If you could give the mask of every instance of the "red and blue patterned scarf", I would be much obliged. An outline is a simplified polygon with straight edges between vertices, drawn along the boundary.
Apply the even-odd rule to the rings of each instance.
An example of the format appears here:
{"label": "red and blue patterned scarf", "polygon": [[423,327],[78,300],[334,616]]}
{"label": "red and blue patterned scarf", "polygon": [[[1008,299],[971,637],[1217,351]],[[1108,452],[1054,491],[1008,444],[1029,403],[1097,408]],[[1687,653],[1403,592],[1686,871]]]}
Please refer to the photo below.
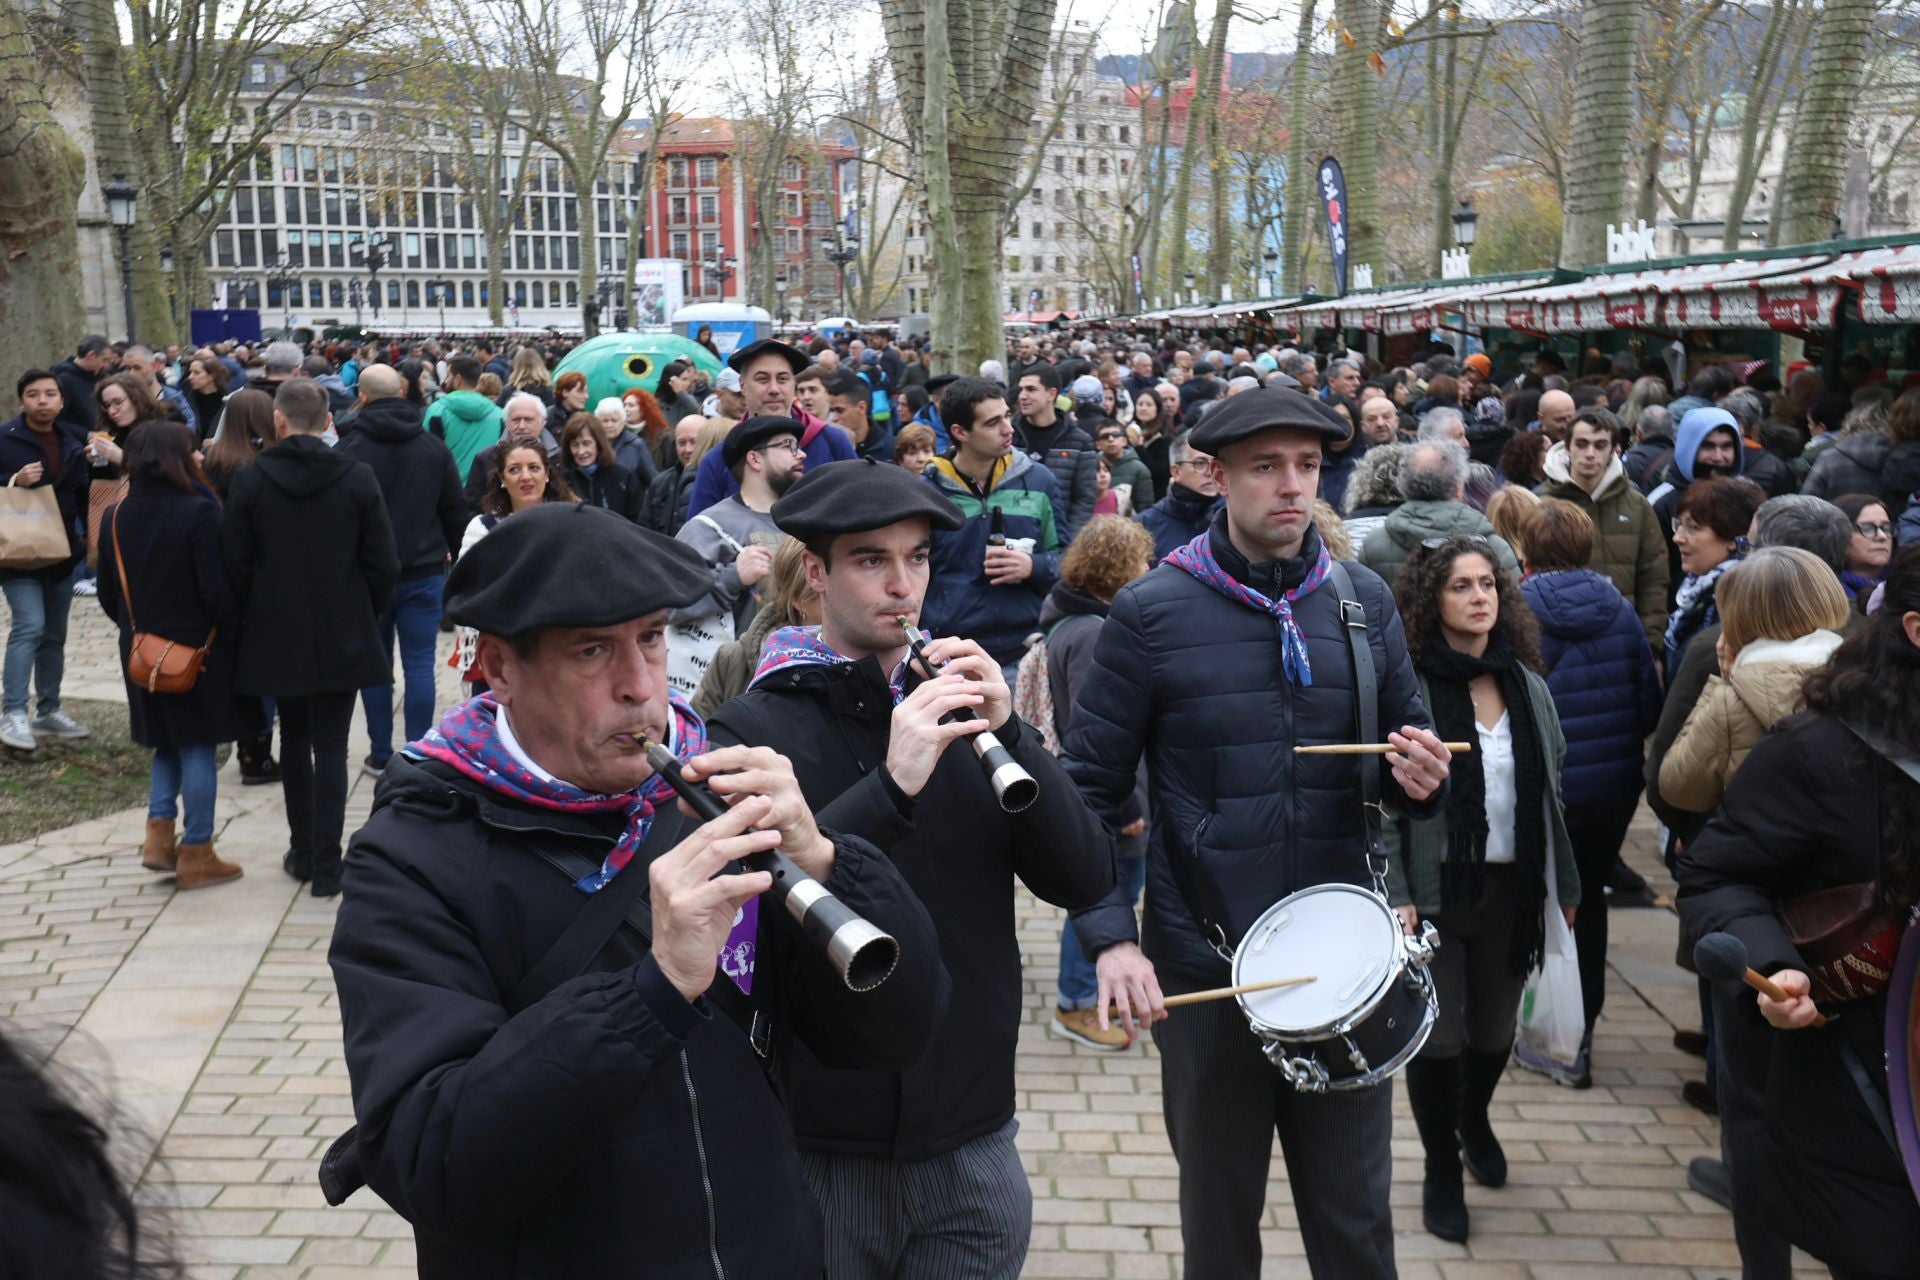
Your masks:
{"label": "red and blue patterned scarf", "polygon": [[1187,544],[1172,551],[1165,560],[1221,594],[1248,607],[1273,615],[1281,627],[1283,668],[1288,677],[1301,686],[1311,686],[1312,680],[1307,644],[1293,616],[1293,603],[1311,593],[1325,582],[1331,571],[1331,558],[1322,540],[1314,536],[1318,556],[1302,582],[1275,600],[1237,580],[1219,564],[1212,549],[1210,532],[1204,531]]}
{"label": "red and blue patterned scarf", "polygon": [[[818,626],[793,626],[776,629],[769,635],[762,648],[760,661],[749,684],[750,689],[772,673],[797,666],[846,664],[855,661],[833,649],[820,639]],[[905,696],[907,663],[902,662],[888,679],[893,705],[898,706]]]}
{"label": "red and blue patterned scarf", "polygon": [[[559,780],[542,779],[513,757],[501,740],[497,715],[499,706],[490,692],[455,705],[423,738],[405,748],[410,755],[442,763],[489,790],[536,808],[579,814],[622,812],[627,825],[598,870],[575,883],[582,893],[595,894],[627,866],[648,835],[657,806],[673,803],[674,791],[664,777],[655,774],[633,791],[616,794],[591,793]],[[751,992],[759,899],[750,899],[736,918],[720,957],[722,967],[745,994]],[[669,693],[674,722],[671,746],[682,759],[704,753],[709,745],[704,721],[678,693]]]}

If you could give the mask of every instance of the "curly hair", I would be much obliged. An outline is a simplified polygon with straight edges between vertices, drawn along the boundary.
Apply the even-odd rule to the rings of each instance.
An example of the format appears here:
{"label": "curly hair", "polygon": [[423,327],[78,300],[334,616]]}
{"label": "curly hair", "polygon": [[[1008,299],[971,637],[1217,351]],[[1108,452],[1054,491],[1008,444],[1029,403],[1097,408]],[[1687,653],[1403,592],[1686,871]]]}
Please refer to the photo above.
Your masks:
{"label": "curly hair", "polygon": [[1457,560],[1465,554],[1480,555],[1491,566],[1496,583],[1498,605],[1494,634],[1504,637],[1521,663],[1544,676],[1548,671],[1540,651],[1538,621],[1520,593],[1517,582],[1504,570],[1492,546],[1484,540],[1455,535],[1436,548],[1417,547],[1398,577],[1394,589],[1410,652],[1417,667],[1423,655],[1447,644],[1441,625],[1440,598]]}
{"label": "curly hair", "polygon": [[620,399],[634,403],[639,408],[643,437],[650,448],[661,435],[669,430],[668,424],[660,405],[654,395],[643,389],[635,387],[623,393]]}
{"label": "curly hair", "polygon": [[[1920,610],[1920,547],[1908,547],[1896,556],[1887,575],[1883,605],[1868,618],[1868,623],[1836,649],[1827,664],[1812,671],[1802,685],[1807,710],[1854,724],[1909,754],[1920,753],[1920,649],[1909,640],[1904,627],[1904,616]],[[1875,899],[1884,910],[1897,915],[1920,901],[1920,786],[1875,752],[1874,763],[1880,806],[1883,852]]]}
{"label": "curly hair", "polygon": [[1063,583],[1098,599],[1109,600],[1124,586],[1142,573],[1151,562],[1153,553],[1152,537],[1143,526],[1119,516],[1099,516],[1089,522],[1074,539],[1060,563],[1059,578]]}
{"label": "curly hair", "polygon": [[1543,432],[1516,432],[1503,447],[1499,460],[1498,470],[1512,484],[1534,487],[1545,481],[1544,463],[1546,454],[1552,443]]}
{"label": "curly hair", "polygon": [[492,475],[481,503],[482,513],[503,519],[512,513],[513,507],[506,486],[506,464],[513,451],[528,451],[538,455],[547,474],[547,484],[541,500],[545,502],[563,501],[574,502],[579,501],[538,442],[523,444],[504,439],[481,457],[488,459],[492,469]]}

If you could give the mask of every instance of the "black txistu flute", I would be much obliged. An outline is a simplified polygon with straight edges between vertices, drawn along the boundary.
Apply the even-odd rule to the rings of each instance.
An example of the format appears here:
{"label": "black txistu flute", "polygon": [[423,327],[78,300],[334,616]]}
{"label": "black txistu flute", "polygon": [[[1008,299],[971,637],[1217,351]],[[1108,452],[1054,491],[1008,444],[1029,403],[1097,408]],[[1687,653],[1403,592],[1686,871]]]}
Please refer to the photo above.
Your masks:
{"label": "black txistu flute", "polygon": [[[860,916],[776,849],[753,854],[741,860],[751,870],[769,872],[773,882],[768,893],[785,907],[807,937],[822,947],[847,986],[858,993],[873,990],[891,976],[900,955],[897,941]],[[728,806],[706,786],[685,779],[680,761],[664,745],[642,740],[651,767],[666,778],[678,795],[707,822],[727,814]]]}
{"label": "black txistu flute", "polygon": [[[971,736],[971,745],[981,761],[1000,807],[1007,813],[1020,812],[1031,806],[1038,797],[1038,783],[989,729]],[[902,616],[897,619],[905,631],[913,657],[918,660],[930,677],[938,670],[925,655],[924,645],[931,638]],[[967,707],[962,707],[942,717],[942,722],[975,719],[978,713]]]}

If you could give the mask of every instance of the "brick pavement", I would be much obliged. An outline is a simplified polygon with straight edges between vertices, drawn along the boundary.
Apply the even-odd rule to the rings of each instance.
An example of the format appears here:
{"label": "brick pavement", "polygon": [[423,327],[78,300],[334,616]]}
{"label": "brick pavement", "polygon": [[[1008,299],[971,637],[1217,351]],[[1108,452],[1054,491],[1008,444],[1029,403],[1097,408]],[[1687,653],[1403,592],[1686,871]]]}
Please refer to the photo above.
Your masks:
{"label": "brick pavement", "polygon": [[[321,1149],[351,1118],[336,1004],[324,956],[334,908],[297,893],[276,867],[284,839],[277,792],[238,789],[231,764],[222,779],[221,851],[249,868],[240,885],[184,896],[137,865],[141,812],[115,814],[0,850],[0,1018],[10,1019],[86,1087],[126,1104],[119,1152],[142,1173],[142,1201],[165,1207],[174,1241],[199,1279],[411,1276],[414,1249],[405,1223],[365,1190],[340,1209],[326,1209],[312,1178]],[[1512,1160],[1511,1184],[1496,1192],[1469,1186],[1475,1234],[1464,1247],[1439,1242],[1418,1230],[1420,1148],[1402,1095],[1396,1098],[1393,1181],[1400,1274],[1408,1280],[1702,1280],[1739,1274],[1727,1214],[1684,1188],[1686,1160],[1717,1149],[1716,1125],[1679,1101],[1679,1085],[1699,1068],[1670,1047],[1672,1027],[1692,1023],[1693,981],[1672,966],[1672,917],[1661,911],[1616,912],[1609,1003],[1598,1033],[1594,1090],[1577,1094],[1513,1070],[1494,1101],[1494,1121]],[[1021,894],[1017,919],[1027,975],[1017,1074],[1021,1149],[1034,1185],[1035,1223],[1027,1276],[1178,1277],[1177,1169],[1166,1145],[1151,1047],[1101,1055],[1047,1035],[1060,913]],[[96,609],[74,611],[73,682],[99,697],[114,692],[111,636]],[[1263,1234],[1271,1277],[1307,1274],[1283,1172],[1276,1158]],[[1629,853],[1661,884],[1643,814]],[[364,814],[371,786],[356,781],[348,828]]]}

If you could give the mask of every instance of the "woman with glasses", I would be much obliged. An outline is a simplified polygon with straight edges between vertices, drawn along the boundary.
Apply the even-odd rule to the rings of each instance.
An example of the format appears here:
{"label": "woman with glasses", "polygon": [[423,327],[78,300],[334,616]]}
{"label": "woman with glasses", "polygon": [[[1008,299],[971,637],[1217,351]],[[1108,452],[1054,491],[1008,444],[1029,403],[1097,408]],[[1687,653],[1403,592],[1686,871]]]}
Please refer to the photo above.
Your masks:
{"label": "woman with glasses", "polygon": [[1678,671],[1687,645],[1699,631],[1720,621],[1714,595],[1723,572],[1747,553],[1747,533],[1756,512],[1767,496],[1758,485],[1741,477],[1714,476],[1691,484],[1679,499],[1672,536],[1683,575],[1667,625],[1663,658],[1669,683]]}
{"label": "woman with glasses", "polygon": [[1839,578],[1842,588],[1858,610],[1864,613],[1867,599],[1878,584],[1884,580],[1894,550],[1894,525],[1887,507],[1881,500],[1868,494],[1848,493],[1831,500],[1848,518],[1855,530],[1848,551],[1848,565]]}
{"label": "woman with glasses", "polygon": [[1430,967],[1440,1008],[1432,1035],[1405,1071],[1408,1093],[1425,1153],[1423,1224],[1431,1234],[1456,1243],[1469,1235],[1462,1166],[1483,1186],[1500,1187],[1507,1179],[1507,1160],[1488,1119],[1488,1106],[1509,1058],[1524,983],[1545,954],[1550,886],[1570,927],[1582,892],[1560,790],[1566,747],[1541,658],[1537,623],[1492,545],[1480,538],[1431,538],[1418,547],[1397,579],[1395,594],[1422,699],[1442,740],[1472,742],[1473,750],[1453,756],[1446,800],[1437,816],[1388,824],[1389,896],[1410,933],[1424,917],[1435,924],[1441,943]]}

